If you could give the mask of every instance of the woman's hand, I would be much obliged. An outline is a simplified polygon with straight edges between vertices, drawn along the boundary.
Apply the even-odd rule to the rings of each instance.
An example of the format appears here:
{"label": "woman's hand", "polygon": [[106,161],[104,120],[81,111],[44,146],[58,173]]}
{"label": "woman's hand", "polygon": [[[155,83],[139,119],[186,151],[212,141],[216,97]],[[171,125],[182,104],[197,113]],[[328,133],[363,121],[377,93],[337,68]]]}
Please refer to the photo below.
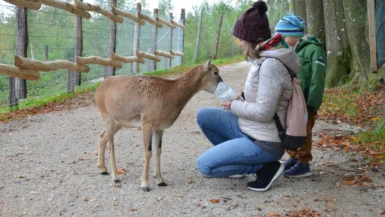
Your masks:
{"label": "woman's hand", "polygon": [[227,102],[223,102],[220,104],[223,109],[226,110],[230,110],[231,101],[225,101]]}
{"label": "woman's hand", "polygon": [[242,96],[242,92],[240,92],[235,98],[235,100],[240,100],[241,96]]}

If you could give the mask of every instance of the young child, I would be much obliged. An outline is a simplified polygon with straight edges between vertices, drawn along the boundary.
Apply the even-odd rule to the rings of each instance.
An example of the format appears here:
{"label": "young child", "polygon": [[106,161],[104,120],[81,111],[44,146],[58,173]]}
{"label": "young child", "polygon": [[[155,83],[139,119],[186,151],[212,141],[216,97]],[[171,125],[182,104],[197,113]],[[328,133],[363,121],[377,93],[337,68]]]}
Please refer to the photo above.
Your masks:
{"label": "young child", "polygon": [[312,159],[312,155],[311,151],[312,147],[312,130],[315,123],[317,112],[321,105],[323,96],[326,70],[326,66],[325,62],[326,58],[325,53],[322,47],[320,40],[313,36],[304,36],[304,30],[307,24],[300,18],[292,13],[283,17],[277,24],[275,30],[276,34],[281,34],[288,45],[295,48],[295,50],[301,61],[301,68],[298,76],[301,82],[301,87],[303,91],[307,105],[308,113],[307,136],[305,142],[302,147],[295,151],[287,151],[291,158],[285,163],[284,174],[289,177],[306,177],[312,175],[309,165],[309,163]]}

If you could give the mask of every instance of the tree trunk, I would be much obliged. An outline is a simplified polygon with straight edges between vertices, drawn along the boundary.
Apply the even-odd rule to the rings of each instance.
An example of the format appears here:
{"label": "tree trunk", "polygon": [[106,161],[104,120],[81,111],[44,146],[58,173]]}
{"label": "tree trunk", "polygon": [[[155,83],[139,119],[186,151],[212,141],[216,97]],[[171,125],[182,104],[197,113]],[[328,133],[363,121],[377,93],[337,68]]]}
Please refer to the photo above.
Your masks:
{"label": "tree trunk", "polygon": [[324,47],[326,50],[325,35],[324,14],[323,9],[323,0],[306,0],[307,28],[307,33],[316,37],[321,40]]}
{"label": "tree trunk", "polygon": [[350,47],[347,36],[345,25],[344,11],[343,6],[343,2],[339,0],[324,0],[324,8],[325,30],[326,47],[327,59],[327,67],[326,80],[325,85],[328,87],[332,87],[337,86],[340,82],[341,78],[350,73],[350,59],[351,61]]}
{"label": "tree trunk", "polygon": [[303,20],[306,22],[307,22],[306,9],[306,1],[304,0],[294,0],[294,14],[298,16]]}
{"label": "tree trunk", "polygon": [[289,13],[294,13],[294,1],[296,0],[289,0]]}
{"label": "tree trunk", "polygon": [[[367,6],[366,1],[358,0],[343,0],[345,16],[347,33],[351,50],[354,65],[351,66],[357,74],[357,77],[359,74],[359,80],[365,84],[368,80],[368,73],[370,73],[370,57],[368,40],[366,32],[367,32],[366,26],[367,16]],[[355,71],[358,70],[358,72]]]}

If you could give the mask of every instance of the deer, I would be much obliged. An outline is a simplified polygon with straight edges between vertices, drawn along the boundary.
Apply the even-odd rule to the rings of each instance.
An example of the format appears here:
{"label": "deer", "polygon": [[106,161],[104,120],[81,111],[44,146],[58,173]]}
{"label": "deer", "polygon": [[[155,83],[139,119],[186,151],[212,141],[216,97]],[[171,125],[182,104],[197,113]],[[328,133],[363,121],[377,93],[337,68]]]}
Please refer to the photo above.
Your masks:
{"label": "deer", "polygon": [[145,160],[144,167],[141,179],[141,189],[146,192],[150,191],[148,174],[150,162],[152,155],[152,140],[156,148],[155,175],[157,186],[167,186],[161,174],[160,164],[160,160],[162,149],[162,138],[164,130],[172,126],[185,106],[194,95],[202,90],[212,93],[216,90],[218,83],[223,81],[216,66],[211,63],[211,56],[208,61],[204,64],[196,66],[175,79],[168,79],[155,76],[140,76],[122,75],[109,77],[102,81],[96,90],[95,95],[95,101],[104,123],[104,129],[99,135],[98,158],[98,167],[102,175],[108,175],[107,169],[105,165],[105,151],[107,142],[111,158],[111,166],[113,182],[120,183],[116,166],[114,148],[114,135],[122,128],[136,128],[141,129],[143,140]]}

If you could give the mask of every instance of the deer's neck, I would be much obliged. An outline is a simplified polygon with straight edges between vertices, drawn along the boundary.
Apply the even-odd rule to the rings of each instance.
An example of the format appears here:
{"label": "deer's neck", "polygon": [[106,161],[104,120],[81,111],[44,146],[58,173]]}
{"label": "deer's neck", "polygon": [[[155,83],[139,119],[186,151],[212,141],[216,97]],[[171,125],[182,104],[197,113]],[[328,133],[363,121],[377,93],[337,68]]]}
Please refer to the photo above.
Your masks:
{"label": "deer's neck", "polygon": [[184,106],[196,93],[200,91],[201,85],[201,73],[197,71],[192,70],[187,72],[177,79],[175,80],[176,90],[174,94],[175,98],[174,99],[179,102],[177,103],[180,105]]}

